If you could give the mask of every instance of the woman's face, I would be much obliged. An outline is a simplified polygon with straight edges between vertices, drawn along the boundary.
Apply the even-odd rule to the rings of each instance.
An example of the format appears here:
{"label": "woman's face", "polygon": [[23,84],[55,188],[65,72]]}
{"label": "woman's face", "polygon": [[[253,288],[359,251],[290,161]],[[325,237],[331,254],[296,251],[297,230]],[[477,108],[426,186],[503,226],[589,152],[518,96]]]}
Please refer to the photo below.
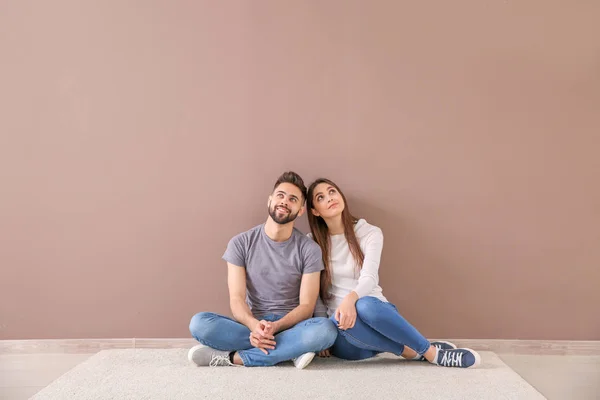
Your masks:
{"label": "woman's face", "polygon": [[320,183],[315,188],[313,192],[313,209],[310,211],[316,216],[320,216],[325,219],[336,217],[342,213],[345,207],[345,204],[342,196],[334,186],[327,183]]}

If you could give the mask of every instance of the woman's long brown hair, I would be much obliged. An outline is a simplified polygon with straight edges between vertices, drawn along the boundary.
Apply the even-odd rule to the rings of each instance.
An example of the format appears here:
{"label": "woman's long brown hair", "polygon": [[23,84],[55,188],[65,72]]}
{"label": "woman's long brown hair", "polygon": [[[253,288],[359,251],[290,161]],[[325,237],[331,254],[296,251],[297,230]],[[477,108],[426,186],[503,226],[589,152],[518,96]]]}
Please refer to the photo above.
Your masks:
{"label": "woman's long brown hair", "polygon": [[351,214],[349,208],[348,203],[344,194],[335,183],[328,179],[320,178],[313,182],[310,186],[307,193],[307,215],[311,231],[313,238],[321,248],[323,261],[325,269],[321,275],[320,293],[322,300],[326,303],[331,297],[329,293],[329,289],[332,283],[332,275],[330,261],[330,248],[331,244],[328,227],[323,218],[312,213],[314,206],[314,191],[317,185],[324,183],[334,187],[341,195],[345,205],[342,215],[342,221],[344,228],[344,234],[352,255],[357,264],[358,268],[361,269],[364,261],[364,254],[361,249],[354,230],[354,226],[358,219]]}

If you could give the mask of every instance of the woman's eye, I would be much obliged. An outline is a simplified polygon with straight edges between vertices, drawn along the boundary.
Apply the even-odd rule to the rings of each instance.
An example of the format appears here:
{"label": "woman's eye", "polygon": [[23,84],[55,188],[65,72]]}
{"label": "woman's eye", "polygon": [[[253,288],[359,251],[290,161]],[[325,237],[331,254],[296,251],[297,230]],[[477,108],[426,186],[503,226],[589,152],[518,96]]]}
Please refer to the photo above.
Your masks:
{"label": "woman's eye", "polygon": [[318,196],[317,197],[317,201],[321,201],[323,198],[324,197],[320,195]]}
{"label": "woman's eye", "polygon": [[329,193],[332,194],[334,194],[336,192],[335,189],[331,189]]}

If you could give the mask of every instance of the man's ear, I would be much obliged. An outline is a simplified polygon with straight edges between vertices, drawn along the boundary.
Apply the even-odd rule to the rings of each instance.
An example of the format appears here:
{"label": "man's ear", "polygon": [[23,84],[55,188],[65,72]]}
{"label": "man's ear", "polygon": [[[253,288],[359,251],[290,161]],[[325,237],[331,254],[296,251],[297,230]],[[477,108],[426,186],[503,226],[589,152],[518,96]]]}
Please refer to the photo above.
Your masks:
{"label": "man's ear", "polygon": [[267,206],[269,207],[270,204],[272,200],[272,196],[271,194],[268,198]]}
{"label": "man's ear", "polygon": [[302,206],[300,210],[299,211],[297,216],[299,217],[303,215],[304,214],[306,210],[306,206]]}

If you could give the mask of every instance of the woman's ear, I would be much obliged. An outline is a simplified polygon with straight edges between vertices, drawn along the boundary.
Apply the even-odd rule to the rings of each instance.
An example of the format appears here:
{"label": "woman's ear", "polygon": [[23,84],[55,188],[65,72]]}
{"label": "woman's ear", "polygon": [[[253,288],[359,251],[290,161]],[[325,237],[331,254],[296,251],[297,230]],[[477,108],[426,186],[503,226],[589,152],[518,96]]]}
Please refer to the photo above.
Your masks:
{"label": "woman's ear", "polygon": [[313,215],[318,217],[321,215],[313,208],[312,207],[311,211]]}

